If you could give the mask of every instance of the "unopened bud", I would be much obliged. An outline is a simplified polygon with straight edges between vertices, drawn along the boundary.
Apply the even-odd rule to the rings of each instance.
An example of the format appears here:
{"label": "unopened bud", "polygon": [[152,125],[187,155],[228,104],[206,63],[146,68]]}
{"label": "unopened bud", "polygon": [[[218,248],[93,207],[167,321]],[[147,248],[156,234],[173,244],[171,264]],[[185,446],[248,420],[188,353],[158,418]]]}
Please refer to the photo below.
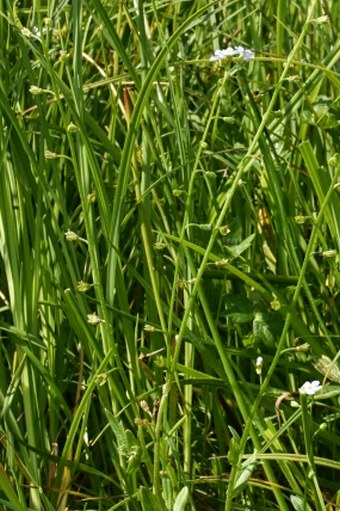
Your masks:
{"label": "unopened bud", "polygon": [[263,364],[263,359],[260,355],[256,360],[255,369],[256,372],[259,376],[262,372]]}
{"label": "unopened bud", "polygon": [[79,235],[76,233],[70,230],[69,230],[65,233],[65,237],[67,241],[77,241],[79,239]]}

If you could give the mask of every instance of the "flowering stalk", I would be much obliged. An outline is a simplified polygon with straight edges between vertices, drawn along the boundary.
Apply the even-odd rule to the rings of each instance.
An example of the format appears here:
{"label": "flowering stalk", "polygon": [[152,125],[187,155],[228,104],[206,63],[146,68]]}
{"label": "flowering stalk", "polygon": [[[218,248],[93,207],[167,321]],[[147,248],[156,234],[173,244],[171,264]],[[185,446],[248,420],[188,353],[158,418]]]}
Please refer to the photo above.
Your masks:
{"label": "flowering stalk", "polygon": [[301,407],[303,431],[305,444],[306,453],[308,461],[308,470],[306,479],[306,483],[311,482],[315,498],[315,504],[317,511],[324,509],[323,498],[316,473],[313,448],[314,429],[311,408],[308,410],[308,396],[312,396],[321,389],[320,381],[315,381],[311,382],[305,382],[303,386],[299,390]]}

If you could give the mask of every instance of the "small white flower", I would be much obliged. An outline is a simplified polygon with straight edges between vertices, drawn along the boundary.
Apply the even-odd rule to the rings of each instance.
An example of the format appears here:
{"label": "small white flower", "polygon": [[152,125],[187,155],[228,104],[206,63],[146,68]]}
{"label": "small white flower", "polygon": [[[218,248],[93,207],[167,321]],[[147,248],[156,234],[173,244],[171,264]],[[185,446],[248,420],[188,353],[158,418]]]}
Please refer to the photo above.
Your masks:
{"label": "small white flower", "polygon": [[210,57],[210,61],[218,61],[224,59],[222,58],[237,56],[242,56],[244,61],[248,61],[254,59],[255,55],[251,50],[246,49],[241,46],[238,46],[234,48],[233,47],[229,47],[226,49],[220,50],[216,50],[214,54]]}
{"label": "small white flower", "polygon": [[317,392],[323,388],[318,380],[315,380],[311,382],[308,381],[303,384],[302,387],[299,388],[299,393],[302,394],[309,395],[313,395]]}

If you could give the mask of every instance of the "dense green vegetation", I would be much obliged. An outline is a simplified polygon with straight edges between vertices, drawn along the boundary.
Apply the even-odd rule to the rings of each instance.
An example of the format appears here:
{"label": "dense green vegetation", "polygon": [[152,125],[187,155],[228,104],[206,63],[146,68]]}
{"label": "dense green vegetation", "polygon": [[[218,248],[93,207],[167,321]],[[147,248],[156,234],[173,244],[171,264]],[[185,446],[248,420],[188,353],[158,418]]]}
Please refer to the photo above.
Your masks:
{"label": "dense green vegetation", "polygon": [[[1,1],[0,13],[0,404],[0,509],[16,510],[234,511],[238,510],[327,511],[340,508],[340,369],[339,365],[340,327],[340,184],[339,111],[340,1],[192,0],[86,0]],[[241,47],[256,54],[242,53],[211,62],[210,58],[218,49]]]}

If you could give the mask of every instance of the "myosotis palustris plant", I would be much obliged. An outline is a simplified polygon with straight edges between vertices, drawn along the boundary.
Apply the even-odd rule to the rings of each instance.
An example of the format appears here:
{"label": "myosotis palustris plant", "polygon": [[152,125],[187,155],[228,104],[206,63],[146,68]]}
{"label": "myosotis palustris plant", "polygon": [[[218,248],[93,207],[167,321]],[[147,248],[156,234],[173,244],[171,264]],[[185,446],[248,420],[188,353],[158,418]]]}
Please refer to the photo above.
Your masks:
{"label": "myosotis palustris plant", "polygon": [[[339,504],[337,481],[338,420],[336,409],[339,392],[337,290],[339,283],[339,162],[337,144],[339,76],[336,71],[340,48],[336,38],[340,8],[335,1],[299,5],[233,2],[110,2],[95,0],[91,2],[2,3],[0,10],[1,63],[0,84],[1,151],[0,252],[1,339],[0,362],[1,435],[0,504],[10,509],[161,509],[314,509]],[[303,382],[322,380],[322,390],[312,398],[297,395]]]}

